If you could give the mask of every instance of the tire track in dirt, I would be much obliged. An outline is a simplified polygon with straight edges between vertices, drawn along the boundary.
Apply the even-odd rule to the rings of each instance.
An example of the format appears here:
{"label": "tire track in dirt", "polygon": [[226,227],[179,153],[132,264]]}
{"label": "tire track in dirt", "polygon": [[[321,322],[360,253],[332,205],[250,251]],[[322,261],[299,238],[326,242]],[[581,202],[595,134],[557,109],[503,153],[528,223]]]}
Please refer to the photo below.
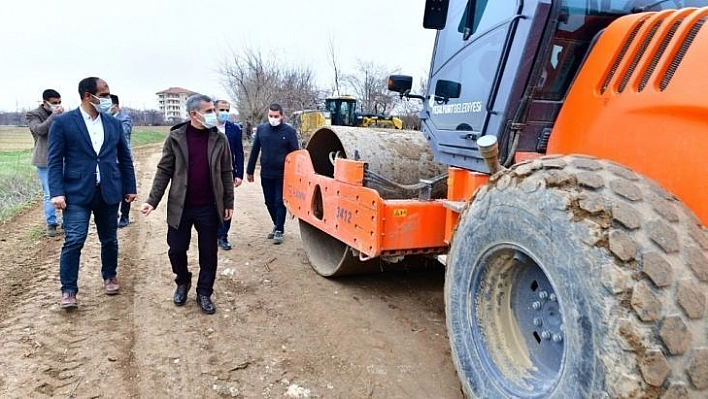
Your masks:
{"label": "tire track in dirt", "polygon": [[[6,397],[71,396],[80,392],[82,397],[98,397],[108,393],[120,397],[134,397],[130,385],[122,383],[130,373],[130,350],[132,346],[131,287],[128,279],[122,278],[122,295],[110,298],[103,295],[99,257],[88,245],[82,263],[83,275],[80,279],[79,309],[69,313],[57,306],[58,299],[57,264],[58,251],[49,254],[35,271],[35,279],[28,281],[27,291],[13,309],[7,313],[1,327],[4,344],[1,353],[3,374],[5,378],[0,395]],[[127,275],[128,266],[123,261],[120,274]]]}
{"label": "tire track in dirt", "polygon": [[[68,312],[59,308],[58,260],[63,240],[61,236],[54,239],[44,237],[32,239],[29,234],[43,228],[41,212],[32,211],[14,218],[11,225],[1,227],[7,237],[0,247],[0,293],[4,300],[0,304],[2,347],[0,354],[0,397],[100,397],[106,395],[117,397],[135,397],[131,384],[123,384],[131,375],[131,357],[133,320],[132,315],[132,283],[131,279],[132,259],[121,246],[118,272],[122,287],[121,295],[109,297],[104,294],[100,272],[100,245],[93,225],[82,254],[79,284],[79,309]],[[125,243],[119,233],[120,244]]]}

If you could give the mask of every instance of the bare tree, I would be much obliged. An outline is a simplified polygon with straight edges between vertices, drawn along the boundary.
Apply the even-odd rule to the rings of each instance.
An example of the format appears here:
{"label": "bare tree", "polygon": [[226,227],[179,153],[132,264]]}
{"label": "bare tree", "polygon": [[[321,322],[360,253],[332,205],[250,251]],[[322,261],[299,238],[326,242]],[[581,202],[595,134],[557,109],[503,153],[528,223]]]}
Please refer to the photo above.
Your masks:
{"label": "bare tree", "polygon": [[345,77],[348,84],[352,89],[359,101],[360,107],[360,111],[364,113],[385,113],[392,109],[395,99],[395,95],[388,91],[387,84],[388,76],[394,71],[389,71],[384,67],[372,61],[366,61],[358,60],[356,69],[354,74],[350,74]]}
{"label": "bare tree", "polygon": [[242,121],[254,124],[260,123],[266,119],[268,106],[272,103],[277,102],[281,104],[287,112],[316,106],[320,100],[320,92],[315,83],[314,71],[308,67],[290,67],[280,62],[277,56],[271,55],[265,56],[259,51],[244,45],[241,51],[233,52],[229,60],[224,62],[219,72],[223,79],[222,83],[225,89],[234,102]]}
{"label": "bare tree", "polygon": [[292,111],[316,108],[320,102],[322,95],[321,90],[317,87],[313,70],[308,67],[292,67],[284,70],[281,74],[279,94],[279,101],[285,110]]}
{"label": "bare tree", "polygon": [[276,100],[276,89],[280,73],[274,57],[265,58],[260,51],[245,47],[241,51],[232,53],[231,59],[225,62],[220,70],[223,80],[223,86],[234,101],[239,114],[242,120],[257,123],[265,120],[268,106]]}
{"label": "bare tree", "polygon": [[332,92],[338,96],[340,95],[340,88],[341,72],[336,54],[334,38],[331,33],[328,39],[328,47],[329,61],[331,66],[333,70],[333,88]]}
{"label": "bare tree", "polygon": [[134,125],[145,126],[156,126],[163,125],[167,123],[164,118],[164,114],[157,110],[153,109],[142,109],[142,110],[126,107],[121,107],[122,111],[127,113],[132,119]]}

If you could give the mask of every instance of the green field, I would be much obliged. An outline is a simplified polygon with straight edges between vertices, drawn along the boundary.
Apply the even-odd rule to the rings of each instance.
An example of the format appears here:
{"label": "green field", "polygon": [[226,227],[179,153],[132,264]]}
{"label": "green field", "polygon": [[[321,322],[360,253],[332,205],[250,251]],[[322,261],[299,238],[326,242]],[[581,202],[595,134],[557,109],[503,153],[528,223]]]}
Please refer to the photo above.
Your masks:
{"label": "green field", "polygon": [[165,137],[169,131],[170,126],[140,126],[133,129],[131,136],[131,145],[134,147],[150,144],[157,142],[163,142]]}
{"label": "green field", "polygon": [[[40,184],[36,176],[36,168],[31,164],[32,150],[34,144],[32,136],[27,127],[16,127],[0,126],[0,223],[7,221],[18,211],[39,199],[41,192]],[[152,126],[146,127],[138,126],[133,129],[131,140],[133,148],[140,146],[163,141],[165,136],[169,130],[169,126]]]}
{"label": "green field", "polygon": [[[27,127],[16,127],[0,126],[0,154],[10,151],[27,150],[32,150],[34,143],[30,132]],[[170,126],[136,126],[133,130],[131,137],[132,145],[137,146],[149,144],[157,142],[162,142],[169,131]]]}
{"label": "green field", "polygon": [[32,149],[5,151],[4,147],[0,147],[4,149],[0,151],[0,176],[13,176],[19,174],[23,174],[27,171],[34,172],[34,168],[30,163],[32,153]]}

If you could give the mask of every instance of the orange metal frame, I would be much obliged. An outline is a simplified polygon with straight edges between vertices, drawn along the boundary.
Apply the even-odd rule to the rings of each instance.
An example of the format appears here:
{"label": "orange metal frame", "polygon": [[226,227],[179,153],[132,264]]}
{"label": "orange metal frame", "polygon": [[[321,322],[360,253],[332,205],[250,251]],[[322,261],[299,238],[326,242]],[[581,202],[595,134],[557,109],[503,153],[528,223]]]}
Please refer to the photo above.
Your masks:
{"label": "orange metal frame", "polygon": [[[295,216],[345,243],[367,257],[414,254],[438,254],[447,252],[449,239],[457,221],[457,212],[445,206],[445,200],[385,200],[374,190],[364,186],[364,162],[344,159],[336,159],[333,178],[316,174],[308,150],[299,150],[288,155],[285,167],[284,201],[290,212]],[[487,181],[487,176],[451,167],[448,182],[448,199],[462,202],[468,200],[476,189]]]}
{"label": "orange metal frame", "polygon": [[[621,18],[608,27],[594,47],[574,83],[552,132],[547,153],[582,153],[616,161],[654,180],[684,202],[698,217],[704,225],[708,225],[708,164],[704,158],[708,150],[708,79],[703,78],[708,62],[708,26],[703,26],[687,48],[687,38],[700,20],[708,15],[708,8],[633,15]],[[664,43],[665,37],[671,37],[669,31],[679,24],[670,41]],[[629,35],[643,21],[632,41]]]}

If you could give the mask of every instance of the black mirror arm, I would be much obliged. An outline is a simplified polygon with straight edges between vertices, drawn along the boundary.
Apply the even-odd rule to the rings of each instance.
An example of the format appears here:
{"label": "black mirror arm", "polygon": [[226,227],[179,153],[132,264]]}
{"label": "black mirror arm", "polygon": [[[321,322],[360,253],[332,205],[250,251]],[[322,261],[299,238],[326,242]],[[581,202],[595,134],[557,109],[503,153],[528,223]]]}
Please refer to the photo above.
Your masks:
{"label": "black mirror arm", "polygon": [[434,99],[436,103],[436,104],[441,105],[447,104],[449,102],[449,98],[447,97],[445,97],[435,96]]}
{"label": "black mirror arm", "polygon": [[426,101],[427,99],[425,96],[411,93],[410,90],[407,90],[399,94],[399,98],[403,99],[401,98],[405,97],[411,99],[418,99],[422,101]]}

